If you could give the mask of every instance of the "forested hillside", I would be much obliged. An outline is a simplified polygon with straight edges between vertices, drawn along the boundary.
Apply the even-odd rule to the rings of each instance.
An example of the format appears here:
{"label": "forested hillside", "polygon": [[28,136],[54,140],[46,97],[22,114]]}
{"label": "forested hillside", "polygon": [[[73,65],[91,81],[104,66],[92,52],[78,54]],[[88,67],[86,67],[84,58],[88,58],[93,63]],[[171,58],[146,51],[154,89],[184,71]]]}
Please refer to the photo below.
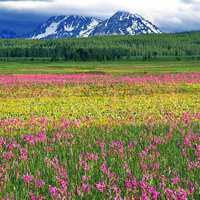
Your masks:
{"label": "forested hillside", "polygon": [[150,35],[128,36],[108,36],[73,39],[40,40],[27,40],[23,39],[11,40],[0,40],[0,60],[23,59],[47,59],[55,61],[56,60],[85,61],[95,60],[99,61],[108,60],[134,60],[169,59],[200,59],[200,32],[192,32],[190,33],[168,34]]}

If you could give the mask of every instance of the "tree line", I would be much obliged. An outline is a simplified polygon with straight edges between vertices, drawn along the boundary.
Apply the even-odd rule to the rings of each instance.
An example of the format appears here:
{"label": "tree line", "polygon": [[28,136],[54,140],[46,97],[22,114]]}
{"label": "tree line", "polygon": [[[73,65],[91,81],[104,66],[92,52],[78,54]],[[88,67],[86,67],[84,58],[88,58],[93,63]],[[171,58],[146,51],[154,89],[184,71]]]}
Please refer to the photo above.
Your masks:
{"label": "tree line", "polygon": [[54,61],[56,60],[77,61],[96,61],[119,60],[135,60],[140,59],[144,60],[159,59],[180,59],[184,58],[189,59],[200,59],[200,32],[192,32],[188,33],[168,34],[156,34],[132,36],[102,36],[86,38],[61,39],[41,40],[20,39],[0,40],[0,60],[19,59],[46,59]]}

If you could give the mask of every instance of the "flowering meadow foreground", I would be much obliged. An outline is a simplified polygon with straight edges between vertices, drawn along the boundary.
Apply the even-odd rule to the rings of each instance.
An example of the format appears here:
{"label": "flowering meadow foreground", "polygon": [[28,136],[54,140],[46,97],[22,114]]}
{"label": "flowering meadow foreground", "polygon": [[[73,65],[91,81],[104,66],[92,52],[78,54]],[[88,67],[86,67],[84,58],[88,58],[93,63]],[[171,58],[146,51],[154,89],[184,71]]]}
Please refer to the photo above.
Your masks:
{"label": "flowering meadow foreground", "polygon": [[178,74],[143,75],[133,74],[125,76],[100,75],[88,74],[64,75],[0,75],[0,199],[5,200],[13,199],[20,200],[28,199],[35,200],[53,199],[57,200],[86,199],[103,199],[130,200],[134,199],[151,200],[162,199],[173,200],[200,199],[200,73],[182,73]]}

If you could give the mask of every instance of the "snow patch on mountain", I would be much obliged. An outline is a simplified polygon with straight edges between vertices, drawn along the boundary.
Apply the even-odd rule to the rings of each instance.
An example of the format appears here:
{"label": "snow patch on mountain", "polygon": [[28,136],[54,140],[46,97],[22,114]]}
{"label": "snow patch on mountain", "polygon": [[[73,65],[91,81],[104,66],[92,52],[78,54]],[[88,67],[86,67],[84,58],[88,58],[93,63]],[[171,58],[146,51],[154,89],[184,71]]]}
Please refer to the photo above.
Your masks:
{"label": "snow patch on mountain", "polygon": [[81,37],[88,37],[94,29],[99,23],[99,20],[93,19],[92,20],[90,24],[89,23],[86,29],[81,31],[79,35]]}
{"label": "snow patch on mountain", "polygon": [[58,23],[54,22],[50,25],[50,26],[45,29],[45,32],[32,37],[32,39],[41,39],[46,37],[50,35],[56,34],[56,31],[58,27],[59,23],[58,21]]}

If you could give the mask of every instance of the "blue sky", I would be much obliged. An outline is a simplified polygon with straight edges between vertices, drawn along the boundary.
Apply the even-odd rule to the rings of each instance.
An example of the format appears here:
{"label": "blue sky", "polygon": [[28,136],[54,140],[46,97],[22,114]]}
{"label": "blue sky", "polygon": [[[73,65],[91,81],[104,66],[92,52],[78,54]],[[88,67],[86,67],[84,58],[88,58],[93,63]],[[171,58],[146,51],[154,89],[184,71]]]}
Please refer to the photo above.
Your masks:
{"label": "blue sky", "polygon": [[182,31],[196,30],[200,30],[200,0],[73,0],[11,0],[0,0],[0,21],[1,25],[0,29],[7,27],[11,29],[14,25],[20,31],[25,30],[29,31],[34,28],[39,24],[44,21],[50,16],[55,15],[60,15],[79,14],[84,15],[101,17],[105,18],[111,15],[118,10],[126,10],[135,13],[137,13],[148,19],[158,26],[161,30],[169,32]]}

